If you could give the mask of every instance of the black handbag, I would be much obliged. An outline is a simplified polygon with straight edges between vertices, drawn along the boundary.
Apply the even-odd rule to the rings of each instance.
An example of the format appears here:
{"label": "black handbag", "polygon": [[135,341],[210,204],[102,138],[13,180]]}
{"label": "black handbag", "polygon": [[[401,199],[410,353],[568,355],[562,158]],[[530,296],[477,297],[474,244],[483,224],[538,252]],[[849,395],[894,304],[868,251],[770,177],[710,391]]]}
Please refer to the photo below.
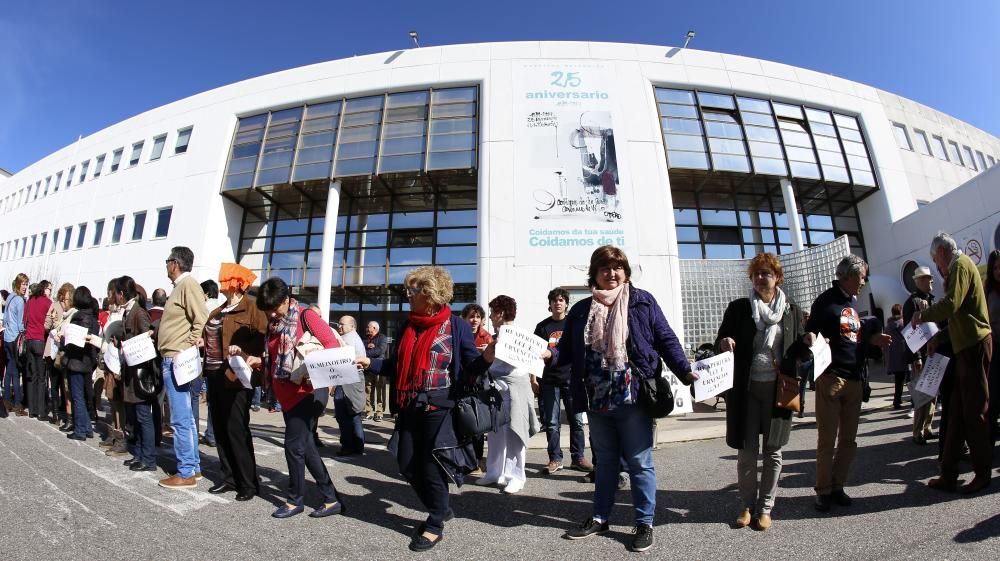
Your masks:
{"label": "black handbag", "polygon": [[471,391],[457,400],[453,412],[456,433],[460,440],[475,438],[488,432],[495,432],[505,425],[510,424],[510,407],[505,401],[502,393],[495,384],[492,376],[488,376],[486,381],[480,383]]}
{"label": "black handbag", "polygon": [[15,341],[15,353],[16,351],[15,359],[18,365],[19,369],[24,370],[27,364],[29,351],[26,337],[26,333],[22,332],[18,336]]}
{"label": "black handbag", "polygon": [[[675,405],[675,401],[670,384],[668,379],[662,376],[663,364],[658,356],[656,371],[651,375],[640,371],[633,362],[629,361],[633,376],[639,376],[641,379],[637,403],[644,414],[655,419],[666,417],[671,413]],[[635,356],[633,345],[630,337],[627,342],[627,346],[630,356]]]}
{"label": "black handbag", "polygon": [[134,378],[133,387],[134,392],[138,398],[146,401],[155,400],[163,389],[163,379],[159,367],[154,359],[135,366],[126,366],[124,367],[131,370],[130,374]]}

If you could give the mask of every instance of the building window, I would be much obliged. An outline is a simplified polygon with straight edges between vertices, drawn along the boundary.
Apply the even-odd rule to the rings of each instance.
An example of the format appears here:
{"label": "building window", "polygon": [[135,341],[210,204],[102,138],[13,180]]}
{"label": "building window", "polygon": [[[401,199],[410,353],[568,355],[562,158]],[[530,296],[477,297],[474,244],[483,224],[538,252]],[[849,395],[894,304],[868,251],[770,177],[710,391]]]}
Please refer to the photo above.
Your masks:
{"label": "building window", "polygon": [[95,163],[95,167],[94,171],[93,178],[98,178],[101,174],[102,170],[105,160],[105,155],[101,155],[96,158]]}
{"label": "building window", "polygon": [[141,240],[143,236],[144,227],[146,216],[145,210],[134,214],[134,220],[131,240],[136,241]]}
{"label": "building window", "polygon": [[978,161],[980,171],[984,171],[987,169],[987,165],[984,154],[980,151],[976,150],[976,154]]}
{"label": "building window", "polygon": [[[442,169],[462,169],[475,167],[477,160],[478,89],[473,87],[434,90],[431,94],[431,103],[428,152],[426,170]],[[387,143],[383,140],[383,149]]]}
{"label": "building window", "polygon": [[379,173],[386,173],[410,171],[419,171],[424,168],[428,111],[430,98],[428,91],[419,91],[387,95],[383,129],[381,133],[382,138],[378,166]]}
{"label": "building window", "polygon": [[140,141],[133,144],[132,151],[129,162],[129,167],[133,167],[137,165],[140,159],[144,141]]}
{"label": "building window", "polygon": [[991,155],[988,155],[987,158],[989,162],[989,167],[993,167],[994,166],[996,162],[995,158]]}
{"label": "building window", "polygon": [[902,149],[912,151],[913,149],[905,126],[897,123],[892,123],[893,130],[898,147]]}
{"label": "building window", "polygon": [[931,145],[932,151],[935,156],[944,161],[948,161],[948,157],[946,151],[944,142],[942,137],[937,135],[932,136],[933,141]]}
{"label": "building window", "polygon": [[151,154],[149,160],[154,161],[160,159],[165,144],[166,138],[166,134],[164,134],[154,138],[154,143]]}
{"label": "building window", "polygon": [[45,181],[45,185],[43,193],[43,198],[48,195],[51,183],[52,177],[50,176],[48,177],[47,177]]}
{"label": "building window", "polygon": [[75,166],[71,166],[67,175],[67,179],[65,187],[69,188],[72,183],[74,174],[75,172]]}
{"label": "building window", "polygon": [[124,215],[120,215],[114,218],[111,243],[116,244],[120,242],[123,230],[124,219]]}
{"label": "building window", "polygon": [[851,181],[846,168],[846,164],[830,112],[809,108],[805,108],[806,113],[821,166],[825,181],[833,181],[843,183],[850,183]]}
{"label": "building window", "polygon": [[[293,182],[314,179],[325,179],[330,177],[334,152],[340,120],[342,102],[338,100],[333,102],[308,105],[303,119],[296,158],[292,178]],[[256,155],[242,161],[234,160],[230,163],[230,173],[245,173],[247,164],[256,162]]]}
{"label": "building window", "polygon": [[32,235],[31,238],[31,244],[30,248],[29,257],[35,255],[36,244],[37,240],[37,235]]}
{"label": "building window", "polygon": [[926,133],[923,131],[918,129],[914,129],[914,137],[916,141],[917,150],[924,155],[931,155],[930,148],[927,137]]}
{"label": "building window", "polygon": [[93,236],[92,246],[99,246],[102,238],[105,221],[104,219],[100,219],[95,221],[94,237]]}
{"label": "building window", "polygon": [[118,148],[113,153],[113,157],[110,169],[110,172],[113,173],[119,169],[120,164],[123,153],[123,148]]}
{"label": "building window", "polygon": [[77,183],[83,183],[86,177],[89,166],[89,160],[82,163],[79,177]]}
{"label": "building window", "polygon": [[185,153],[187,152],[191,136],[193,131],[193,127],[189,127],[178,131],[178,135],[174,153],[179,154]]}
{"label": "building window", "polygon": [[658,88],[655,91],[668,162],[671,168],[701,169],[705,170],[709,169],[709,162],[702,128],[693,92],[687,91]]}
{"label": "building window", "polygon": [[951,162],[961,166],[964,165],[961,156],[957,142],[949,140],[947,145],[949,158]]}
{"label": "building window", "polygon": [[48,235],[47,231],[40,234],[40,240],[39,255],[45,254],[46,244]]}
{"label": "building window", "polygon": [[833,114],[836,126],[846,158],[852,182],[856,184],[875,187],[876,183],[867,149],[863,141],[859,125],[855,117],[838,114]]}
{"label": "building window", "polygon": [[975,161],[973,157],[973,152],[969,146],[963,146],[964,156],[964,164],[968,167],[976,171],[978,171]]}
{"label": "building window", "polygon": [[158,210],[157,224],[155,234],[155,238],[164,238],[168,235],[172,211],[172,207],[164,208]]}
{"label": "building window", "polygon": [[[340,176],[361,175],[369,175],[375,173],[379,142],[379,131],[381,126],[385,96],[380,95],[346,100],[344,107],[334,175]],[[270,141],[265,140],[265,156],[263,156],[261,167],[263,171],[267,145]],[[279,114],[273,112],[272,120]],[[256,183],[260,183],[260,177]]]}
{"label": "building window", "polygon": [[40,197],[41,193],[41,187],[42,183],[40,179],[36,184],[35,187],[33,195],[32,201],[36,200]]}
{"label": "building window", "polygon": [[87,223],[82,223],[78,225],[78,231],[76,247],[78,249],[84,246],[87,227]]}
{"label": "building window", "polygon": [[57,172],[55,181],[53,187],[53,193],[54,193],[58,192],[60,184],[62,180],[63,172],[59,171],[61,172]]}
{"label": "building window", "polygon": [[270,185],[288,183],[303,111],[303,107],[295,107],[289,109],[273,112],[270,118],[264,140],[258,172],[255,181],[255,185]]}
{"label": "building window", "polygon": [[252,187],[265,127],[267,123],[268,114],[261,114],[240,119],[236,131],[223,184],[223,190]]}
{"label": "building window", "polygon": [[56,252],[58,248],[59,236],[59,230],[55,229],[52,233],[52,244],[50,247],[50,253]]}
{"label": "building window", "polygon": [[70,247],[71,243],[72,228],[73,227],[69,226],[64,228],[63,239],[63,244],[62,251],[68,251]]}

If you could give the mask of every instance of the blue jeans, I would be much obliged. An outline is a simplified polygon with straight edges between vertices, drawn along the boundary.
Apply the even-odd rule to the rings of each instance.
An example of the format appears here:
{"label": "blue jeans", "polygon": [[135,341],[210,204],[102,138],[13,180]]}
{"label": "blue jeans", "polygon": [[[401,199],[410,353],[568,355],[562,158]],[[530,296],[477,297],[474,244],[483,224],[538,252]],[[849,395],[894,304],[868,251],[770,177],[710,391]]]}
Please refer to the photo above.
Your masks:
{"label": "blue jeans", "polygon": [[567,412],[567,416],[570,427],[570,453],[573,463],[584,459],[585,447],[585,438],[582,414],[572,414],[571,394],[568,386],[551,385],[542,383],[539,396],[539,405],[544,430],[546,434],[548,445],[548,456],[550,461],[563,461],[563,455],[560,441],[561,437],[560,399]]}
{"label": "blue jeans", "polygon": [[260,386],[254,387],[253,396],[251,402],[251,406],[255,406],[259,407],[261,405],[262,389]]}
{"label": "blue jeans", "polygon": [[72,399],[72,412],[74,428],[73,433],[78,436],[92,436],[93,432],[86,402],[84,390],[84,384],[89,383],[90,374],[86,374],[77,372],[70,372],[69,380]]}
{"label": "blue jeans", "polygon": [[133,428],[134,439],[127,447],[132,456],[144,466],[155,466],[156,462],[153,405],[148,402],[133,404],[128,404],[127,409],[129,420]]}
{"label": "blue jeans", "polygon": [[589,413],[591,442],[596,458],[596,486],[594,496],[594,517],[604,521],[608,519],[614,504],[619,472],[622,460],[626,461],[630,477],[631,489],[636,524],[653,525],[656,497],[656,475],[652,458],[653,436],[653,421],[635,405],[623,405],[609,412],[601,413],[593,412]]}
{"label": "blue jeans", "polygon": [[356,453],[363,452],[365,443],[362,419],[362,413],[353,414],[350,403],[343,392],[343,388],[339,386],[335,388],[334,399],[335,416],[340,432],[341,451]]}
{"label": "blue jeans", "polygon": [[3,379],[3,398],[13,402],[15,407],[19,407],[22,402],[22,395],[20,379],[20,373],[18,369],[17,361],[16,341],[4,341],[4,347],[8,361],[7,367]]}
{"label": "blue jeans", "polygon": [[188,478],[201,471],[198,444],[198,433],[192,409],[191,382],[177,387],[173,373],[173,359],[169,357],[163,357],[162,372],[164,380],[164,386],[170,405],[170,422],[174,432],[174,450],[177,461],[177,472],[181,477]]}

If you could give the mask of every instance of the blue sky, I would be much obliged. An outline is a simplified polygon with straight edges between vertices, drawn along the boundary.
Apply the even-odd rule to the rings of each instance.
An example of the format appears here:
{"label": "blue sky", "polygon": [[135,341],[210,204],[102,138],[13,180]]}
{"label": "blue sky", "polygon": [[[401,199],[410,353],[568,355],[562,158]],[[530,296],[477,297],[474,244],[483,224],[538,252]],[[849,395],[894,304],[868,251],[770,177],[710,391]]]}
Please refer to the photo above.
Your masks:
{"label": "blue sky", "polygon": [[0,167],[15,172],[76,140],[138,113],[225,84],[287,68],[355,55],[411,47],[408,30],[417,29],[423,46],[488,41],[535,40],[585,40],[680,45],[688,28],[698,32],[691,48],[739,54],[809,68],[876,86],[929,105],[1000,137],[1000,32],[1000,3],[996,0],[839,0],[835,3],[800,0],[716,1],[712,0],[524,1],[301,1],[269,2],[218,0],[159,2],[96,0],[6,0],[0,15]]}

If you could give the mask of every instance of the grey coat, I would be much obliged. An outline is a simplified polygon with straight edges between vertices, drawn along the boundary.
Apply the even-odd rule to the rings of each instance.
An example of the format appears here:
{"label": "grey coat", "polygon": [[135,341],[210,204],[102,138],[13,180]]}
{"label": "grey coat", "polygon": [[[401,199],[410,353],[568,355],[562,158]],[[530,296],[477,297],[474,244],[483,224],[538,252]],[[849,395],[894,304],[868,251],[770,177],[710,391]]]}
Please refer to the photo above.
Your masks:
{"label": "grey coat", "polygon": [[526,447],[529,439],[540,430],[540,424],[535,411],[534,402],[534,395],[530,383],[530,377],[528,373],[514,370],[508,365],[497,359],[489,370],[495,379],[508,385],[510,396],[510,427]]}

